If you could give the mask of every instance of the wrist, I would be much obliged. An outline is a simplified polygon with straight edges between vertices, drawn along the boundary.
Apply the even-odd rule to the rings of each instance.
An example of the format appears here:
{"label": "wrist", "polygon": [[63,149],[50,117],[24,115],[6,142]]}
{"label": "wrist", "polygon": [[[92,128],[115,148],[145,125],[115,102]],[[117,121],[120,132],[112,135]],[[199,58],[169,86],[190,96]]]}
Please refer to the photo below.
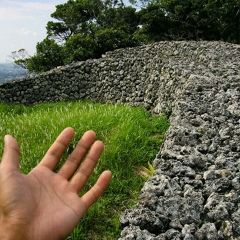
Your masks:
{"label": "wrist", "polygon": [[9,223],[8,221],[1,220],[0,223],[0,239],[7,240],[16,240],[29,239],[26,236],[26,229],[24,232],[24,228],[13,223]]}

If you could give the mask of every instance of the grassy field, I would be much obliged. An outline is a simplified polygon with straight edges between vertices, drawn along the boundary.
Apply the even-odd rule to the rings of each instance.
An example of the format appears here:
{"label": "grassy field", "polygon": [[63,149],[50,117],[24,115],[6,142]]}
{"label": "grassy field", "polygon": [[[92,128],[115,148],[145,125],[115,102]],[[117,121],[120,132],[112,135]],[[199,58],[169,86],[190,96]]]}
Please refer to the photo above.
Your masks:
{"label": "grassy field", "polygon": [[121,214],[125,209],[134,207],[137,202],[139,192],[143,185],[145,180],[138,172],[139,167],[149,167],[148,162],[152,162],[159,150],[165,133],[169,126],[168,119],[164,116],[153,116],[142,108],[119,105],[103,104],[99,104],[88,102],[62,102],[58,103],[39,104],[31,107],[20,105],[10,105],[0,104],[0,153],[2,156],[3,148],[3,138],[5,134],[10,134],[18,140],[21,148],[21,171],[26,174],[40,161],[51,144],[63,129],[71,125],[75,130],[75,137],[61,160],[64,161],[72,150],[83,133],[89,129],[94,130],[97,134],[97,139],[102,140],[106,146],[98,165],[87,185],[85,191],[91,187],[99,175],[103,170],[108,169],[112,171],[113,177],[110,186],[98,202],[92,207],[67,239],[75,240],[84,239],[105,240],[118,239],[120,233],[119,224],[119,218]]}

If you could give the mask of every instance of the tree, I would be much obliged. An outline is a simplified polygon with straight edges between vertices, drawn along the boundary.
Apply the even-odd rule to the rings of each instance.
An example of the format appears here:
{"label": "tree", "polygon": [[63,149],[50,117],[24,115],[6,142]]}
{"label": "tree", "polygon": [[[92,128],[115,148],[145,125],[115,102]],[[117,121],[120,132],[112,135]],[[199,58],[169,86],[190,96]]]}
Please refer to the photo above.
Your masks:
{"label": "tree", "polygon": [[104,9],[101,13],[97,22],[100,28],[104,29],[106,28],[110,29],[108,28],[118,29],[123,31],[127,34],[133,34],[136,30],[139,24],[139,18],[137,13],[136,15],[136,9],[132,7],[118,6],[120,7],[115,8],[113,7]]}
{"label": "tree", "polygon": [[134,37],[134,33],[138,26],[138,20],[135,8],[124,6],[123,1],[113,0],[107,0],[103,1],[99,0],[69,0],[67,3],[56,6],[56,11],[50,15],[57,20],[56,22],[51,21],[47,23],[47,38],[37,44],[37,52],[34,56],[29,58],[27,63],[27,67],[31,72],[33,71],[37,72],[46,71],[52,68],[65,63],[70,63],[73,61],[85,60],[89,58],[97,58],[107,51],[113,50],[121,47],[136,46],[137,42]]}
{"label": "tree", "polygon": [[112,51],[116,49],[127,47],[135,46],[136,45],[132,36],[127,34],[122,30],[118,29],[108,28],[107,29],[103,29],[98,31],[96,34],[97,45],[98,49],[98,53],[99,57],[104,53],[108,51]]}
{"label": "tree", "polygon": [[82,33],[86,33],[89,31],[89,27],[91,23],[95,22],[98,17],[104,6],[101,0],[69,0],[67,3],[58,5],[56,7],[56,11],[50,15],[59,21],[57,22],[51,21],[47,23],[47,33],[49,38],[55,39],[61,42],[65,42],[68,38],[75,34]]}
{"label": "tree", "polygon": [[17,51],[13,51],[11,54],[11,57],[14,61],[15,64],[20,67],[24,69],[27,69],[28,62],[28,58],[30,57],[26,49],[21,49]]}
{"label": "tree", "polygon": [[167,16],[171,19],[173,23],[171,27],[171,32],[172,38],[183,39],[192,39],[197,40],[201,39],[210,40],[222,40],[226,41],[235,42],[237,38],[237,34],[239,31],[239,5],[238,0],[170,0],[159,0],[159,1]]}
{"label": "tree", "polygon": [[171,27],[169,33],[169,37],[173,39],[191,39],[198,40],[201,32],[201,27],[206,18],[205,7],[207,0],[162,0],[161,5],[164,10],[166,14],[172,21]]}
{"label": "tree", "polygon": [[222,40],[236,43],[240,43],[239,35],[240,29],[240,1],[238,0],[209,0],[207,4],[206,5],[206,9],[208,13],[209,18],[210,22],[211,20],[212,26],[215,26],[215,30],[218,34],[218,38]]}
{"label": "tree", "polygon": [[41,42],[37,43],[36,49],[37,51],[35,55],[31,57],[27,60],[27,67],[30,72],[40,72],[47,71],[57,66],[60,66],[64,64],[63,58],[62,47],[57,44],[54,40],[47,38],[46,38]]}
{"label": "tree", "polygon": [[139,22],[139,18],[136,12],[136,9],[131,7],[126,7],[121,5],[116,8],[106,8],[101,14],[97,22],[97,28],[95,34],[95,39],[97,50],[97,55],[100,56],[107,51],[111,51],[120,48],[138,46],[138,40],[134,35],[134,34],[138,28]]}
{"label": "tree", "polygon": [[148,43],[169,39],[168,33],[171,28],[171,20],[166,14],[164,10],[160,4],[150,4],[145,8],[141,9],[139,13],[139,15],[141,28],[139,28],[139,35],[144,35],[147,42]]}
{"label": "tree", "polygon": [[75,34],[67,39],[67,40],[63,48],[64,56],[65,56],[64,61],[65,64],[72,63],[70,62],[76,61],[80,61],[87,60],[87,59],[95,57],[95,43],[94,43],[92,38],[88,35],[82,35],[80,32],[79,34]]}
{"label": "tree", "polygon": [[114,8],[121,7],[125,6],[124,2],[121,0],[105,0],[103,1],[105,9],[108,8]]}
{"label": "tree", "polygon": [[[64,54],[64,63],[69,63],[73,61],[85,60],[89,58],[97,58],[107,51],[122,47],[135,46],[137,45],[137,41],[133,34],[137,30],[139,22],[138,16],[136,13],[136,9],[131,7],[125,7],[123,1],[113,0],[100,1],[86,0],[75,0],[77,1],[69,0],[66,4],[58,5],[55,12],[51,16],[58,20],[60,22],[48,22],[47,26],[47,30],[49,38],[57,40],[62,43],[62,46]],[[74,20],[72,16],[78,16],[74,18]]]}
{"label": "tree", "polygon": [[148,4],[152,4],[153,2],[153,0],[148,1],[150,0],[129,0],[130,3],[135,6],[141,7],[142,9],[146,7],[147,7]]}
{"label": "tree", "polygon": [[29,57],[16,59],[19,53],[15,52],[16,63],[24,65],[31,71],[39,72],[48,70],[54,67],[75,61],[85,60],[89,58],[98,58],[107,51],[111,51],[119,48],[132,47],[147,43],[164,40],[221,40],[233,42],[240,41],[240,4],[239,0],[136,0],[128,0],[133,4],[142,6],[138,11],[133,7],[125,6],[123,0],[69,0],[64,4],[56,5],[56,11],[50,15],[58,21],[55,22],[51,21],[47,23],[47,38],[37,44],[37,52],[33,57]]}

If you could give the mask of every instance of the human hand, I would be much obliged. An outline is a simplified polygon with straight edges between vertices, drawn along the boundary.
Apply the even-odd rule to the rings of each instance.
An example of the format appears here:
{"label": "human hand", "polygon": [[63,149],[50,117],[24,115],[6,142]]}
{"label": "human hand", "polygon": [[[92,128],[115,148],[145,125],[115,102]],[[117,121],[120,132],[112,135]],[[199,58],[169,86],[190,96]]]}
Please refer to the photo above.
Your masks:
{"label": "human hand", "polygon": [[100,197],[110,182],[112,172],[108,171],[103,172],[93,187],[80,198],[78,194],[90,176],[104,148],[103,143],[99,141],[95,141],[95,133],[91,131],[86,132],[78,143],[76,147],[57,173],[54,173],[54,169],[58,164],[62,155],[73,138],[74,132],[73,128],[66,128],[58,137],[41,161],[27,176],[20,172],[19,161],[20,150],[17,141],[9,135],[5,136],[5,145],[3,157],[0,166],[0,239],[49,240],[54,240],[65,239],[71,232],[91,205]]}

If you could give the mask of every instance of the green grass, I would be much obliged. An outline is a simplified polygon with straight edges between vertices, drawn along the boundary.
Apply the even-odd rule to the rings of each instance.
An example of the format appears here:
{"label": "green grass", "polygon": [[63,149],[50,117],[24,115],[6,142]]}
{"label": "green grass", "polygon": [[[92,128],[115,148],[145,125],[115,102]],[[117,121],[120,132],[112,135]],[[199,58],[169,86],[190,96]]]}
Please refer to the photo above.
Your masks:
{"label": "green grass", "polygon": [[101,160],[86,186],[85,191],[93,185],[99,175],[103,170],[108,169],[112,171],[113,177],[110,186],[101,198],[88,212],[71,234],[68,239],[92,239],[96,240],[111,239],[118,239],[120,234],[119,225],[119,218],[121,214],[125,209],[134,207],[137,202],[138,195],[144,183],[144,178],[138,175],[136,169],[143,166],[148,167],[148,162],[152,162],[159,150],[165,133],[169,126],[168,119],[164,116],[153,116],[142,108],[119,105],[104,104],[100,104],[89,102],[62,102],[56,103],[39,104],[31,107],[20,105],[10,105],[0,104],[0,144],[0,153],[3,154],[3,138],[5,134],[10,134],[18,140],[21,148],[21,171],[26,174],[40,161],[49,147],[61,131],[68,126],[75,128],[75,137],[61,160],[64,161],[84,132],[90,129],[94,130],[97,134],[97,139],[102,140],[105,145],[105,149],[101,157]]}

